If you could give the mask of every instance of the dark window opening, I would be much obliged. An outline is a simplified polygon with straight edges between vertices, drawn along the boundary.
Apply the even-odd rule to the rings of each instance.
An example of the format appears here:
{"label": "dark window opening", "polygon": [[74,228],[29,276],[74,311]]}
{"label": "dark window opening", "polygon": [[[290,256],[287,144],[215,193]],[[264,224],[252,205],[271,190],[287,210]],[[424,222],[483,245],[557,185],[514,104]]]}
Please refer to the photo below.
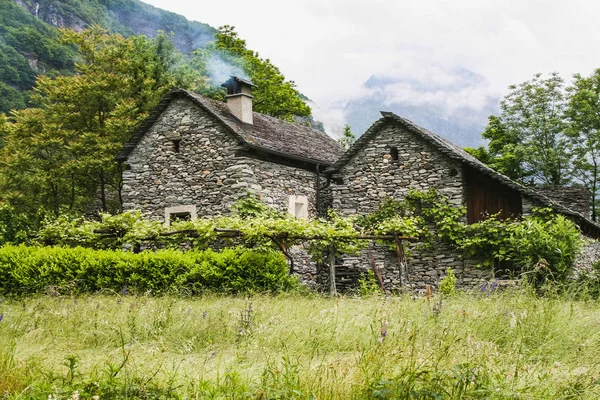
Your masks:
{"label": "dark window opening", "polygon": [[390,152],[392,160],[397,161],[399,159],[399,155],[398,148],[396,147],[391,147]]}
{"label": "dark window opening", "polygon": [[452,168],[449,173],[450,176],[453,177],[457,176],[458,174],[458,170],[456,168]]}
{"label": "dark window opening", "polygon": [[176,140],[172,140],[173,146],[173,150],[175,153],[179,153],[180,151],[180,141],[182,141],[178,139]]}
{"label": "dark window opening", "polygon": [[191,213],[189,212],[182,212],[180,213],[171,213],[170,216],[170,223],[176,222],[187,221],[191,221]]}
{"label": "dark window opening", "polygon": [[123,164],[123,169],[124,171],[128,171],[132,170],[132,166],[130,164],[126,163]]}
{"label": "dark window opening", "polygon": [[337,185],[343,185],[344,183],[344,179],[340,177],[334,177],[336,178],[332,178],[332,182]]}

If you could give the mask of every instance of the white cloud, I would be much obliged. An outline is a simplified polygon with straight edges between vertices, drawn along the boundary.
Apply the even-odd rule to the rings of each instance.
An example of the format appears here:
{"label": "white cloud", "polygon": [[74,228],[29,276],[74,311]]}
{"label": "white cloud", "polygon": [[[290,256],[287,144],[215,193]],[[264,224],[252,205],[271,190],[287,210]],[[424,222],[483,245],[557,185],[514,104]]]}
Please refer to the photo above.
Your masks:
{"label": "white cloud", "polygon": [[[230,0],[226,2],[192,2],[184,0],[146,0],[152,4],[216,26],[227,24],[236,26],[241,37],[247,40],[248,46],[274,62],[286,76],[296,82],[300,90],[326,109],[361,92],[363,83],[373,74],[395,76],[399,74],[451,85],[454,78],[443,72],[461,66],[484,76],[488,82],[477,89],[468,90],[452,100],[451,104],[478,104],[485,93],[504,94],[508,85],[529,79],[534,73],[558,71],[566,78],[576,72],[587,74],[599,66],[595,50],[600,39],[600,31],[597,27],[600,3],[583,0],[454,0],[299,0],[292,2],[269,0]],[[436,100],[436,93],[430,93],[431,100]]]}

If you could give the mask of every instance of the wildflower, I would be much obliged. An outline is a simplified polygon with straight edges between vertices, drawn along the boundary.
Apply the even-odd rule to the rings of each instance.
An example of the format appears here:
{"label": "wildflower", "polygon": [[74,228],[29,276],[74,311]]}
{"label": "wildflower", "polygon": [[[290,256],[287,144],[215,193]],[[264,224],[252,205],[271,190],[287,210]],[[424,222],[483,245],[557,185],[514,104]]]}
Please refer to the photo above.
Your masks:
{"label": "wildflower", "polygon": [[426,285],[426,295],[427,301],[429,301],[431,297],[431,293],[432,294],[430,285]]}
{"label": "wildflower", "polygon": [[127,287],[126,283],[123,287],[122,291],[123,295],[127,295]]}
{"label": "wildflower", "polygon": [[493,283],[492,283],[490,287],[490,291],[494,292],[493,291],[497,288],[499,279],[497,277]]}
{"label": "wildflower", "polygon": [[380,333],[380,337],[378,339],[379,343],[382,343],[385,339],[387,336],[387,322],[386,320],[382,320],[381,323]]}
{"label": "wildflower", "polygon": [[484,282],[481,287],[481,291],[484,292],[485,292],[487,288],[487,284],[488,283]]}
{"label": "wildflower", "polygon": [[202,315],[202,317],[204,320],[207,316],[207,312],[205,310]]}
{"label": "wildflower", "polygon": [[77,390],[73,392],[72,397],[73,400],[79,400],[79,393]]}
{"label": "wildflower", "polygon": [[2,314],[0,314],[0,322],[2,322],[4,315]]}

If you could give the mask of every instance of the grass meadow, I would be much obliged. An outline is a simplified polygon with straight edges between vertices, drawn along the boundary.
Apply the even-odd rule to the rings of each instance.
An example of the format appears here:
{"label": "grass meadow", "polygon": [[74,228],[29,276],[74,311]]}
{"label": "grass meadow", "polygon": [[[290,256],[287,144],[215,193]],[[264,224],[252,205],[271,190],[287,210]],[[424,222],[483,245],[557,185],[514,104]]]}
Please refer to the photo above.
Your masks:
{"label": "grass meadow", "polygon": [[597,301],[576,301],[563,298],[539,298],[520,290],[491,294],[461,294],[448,298],[379,297],[327,297],[315,295],[168,297],[104,295],[4,299],[0,306],[0,397],[19,399],[380,399],[600,399],[600,307]]}

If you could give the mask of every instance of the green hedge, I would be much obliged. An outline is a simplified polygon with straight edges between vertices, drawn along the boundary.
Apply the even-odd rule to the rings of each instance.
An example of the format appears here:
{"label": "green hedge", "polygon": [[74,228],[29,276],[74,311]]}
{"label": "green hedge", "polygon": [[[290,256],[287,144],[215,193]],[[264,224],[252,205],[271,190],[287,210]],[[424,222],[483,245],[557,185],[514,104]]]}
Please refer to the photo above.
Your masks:
{"label": "green hedge", "polygon": [[0,295],[20,295],[40,293],[79,293],[112,290],[119,293],[151,293],[179,292],[196,294],[208,291],[235,293],[250,291],[276,291],[292,289],[296,284],[296,280],[288,275],[288,267],[280,252],[231,248],[216,252],[211,250],[182,252],[174,250],[147,251],[136,254],[120,251],[54,247],[30,247],[22,246],[5,246],[0,248]]}

